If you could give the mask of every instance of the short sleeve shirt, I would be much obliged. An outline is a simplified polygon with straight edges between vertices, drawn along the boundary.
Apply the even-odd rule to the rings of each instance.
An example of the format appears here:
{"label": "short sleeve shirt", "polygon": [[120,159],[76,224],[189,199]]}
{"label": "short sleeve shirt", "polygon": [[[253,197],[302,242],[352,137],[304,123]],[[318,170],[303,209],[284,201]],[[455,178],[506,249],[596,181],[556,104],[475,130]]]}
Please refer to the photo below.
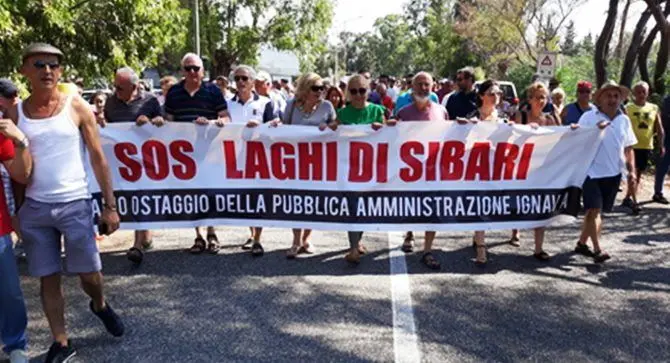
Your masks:
{"label": "short sleeve shirt", "polygon": [[596,127],[602,121],[609,121],[612,123],[604,129],[604,136],[594,159],[587,173],[591,179],[611,177],[620,174],[623,169],[625,164],[624,153],[624,148],[631,147],[637,143],[637,139],[635,135],[629,118],[624,113],[620,112],[612,119],[596,108],[583,114],[579,121],[580,125],[586,127]]}
{"label": "short sleeve shirt", "polygon": [[385,109],[383,106],[371,103],[369,103],[363,108],[359,109],[354,107],[350,104],[343,108],[337,111],[337,116],[342,125],[358,125],[371,124],[378,121],[380,123],[384,121],[384,115]]}
{"label": "short sleeve shirt", "polygon": [[409,105],[402,108],[397,114],[397,118],[402,121],[443,121],[448,119],[448,114],[446,110],[441,105],[434,103],[430,102],[428,106],[425,110],[419,110],[417,106],[413,103]]}
{"label": "short sleeve shirt", "polygon": [[476,100],[476,92],[472,92],[466,93],[462,92],[458,92],[451,95],[448,99],[446,108],[449,114],[452,119],[461,118],[465,117],[472,112],[477,109]]}
{"label": "short sleeve shirt", "polygon": [[[3,183],[0,183],[0,204],[0,236],[7,235],[13,231],[11,220],[4,189]],[[0,134],[0,161],[3,162],[13,159],[15,155],[14,145],[11,140]]]}
{"label": "short sleeve shirt", "polygon": [[635,149],[654,150],[653,140],[654,132],[654,127],[659,110],[657,105],[647,102],[643,105],[639,106],[632,102],[626,106],[626,113],[631,121],[632,126],[638,142],[634,147]]}
{"label": "short sleeve shirt", "polygon": [[218,113],[227,109],[227,103],[219,87],[212,83],[207,83],[203,82],[200,87],[192,97],[186,90],[184,80],[170,88],[167,95],[164,107],[166,113],[173,116],[175,122],[191,122],[195,120],[199,117],[203,117],[209,120],[213,120],[218,118]]}
{"label": "short sleeve shirt", "polygon": [[232,123],[243,123],[245,124],[250,121],[257,121],[265,123],[278,118],[274,110],[272,99],[254,93],[252,97],[245,103],[236,94],[228,103],[228,109]]}
{"label": "short sleeve shirt", "polygon": [[[413,101],[412,97],[412,93],[413,92],[409,91],[398,97],[398,98],[395,105],[394,111],[394,115],[397,115],[400,110],[404,107],[412,103]],[[436,93],[432,92],[429,95],[430,102],[439,103],[439,99]]]}
{"label": "short sleeve shirt", "polygon": [[136,98],[127,103],[118,99],[116,95],[111,95],[105,104],[104,112],[106,121],[110,123],[119,122],[134,122],[138,117],[144,115],[150,119],[162,115],[160,103],[154,95],[146,92],[141,92]]}
{"label": "short sleeve shirt", "polygon": [[301,110],[295,104],[295,99],[293,99],[288,101],[283,117],[283,123],[286,124],[296,125],[317,126],[324,123],[327,124],[336,119],[337,115],[333,106],[329,101],[322,101],[312,113],[306,113]]}

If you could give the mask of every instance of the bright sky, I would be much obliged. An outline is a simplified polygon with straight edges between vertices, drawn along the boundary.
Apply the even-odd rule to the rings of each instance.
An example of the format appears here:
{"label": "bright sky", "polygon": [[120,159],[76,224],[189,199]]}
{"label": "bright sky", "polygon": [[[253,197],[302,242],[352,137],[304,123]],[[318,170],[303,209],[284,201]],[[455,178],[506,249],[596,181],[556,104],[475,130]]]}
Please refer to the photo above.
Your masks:
{"label": "bright sky", "polygon": [[[330,33],[333,36],[344,30],[355,32],[362,32],[371,30],[374,22],[377,18],[390,14],[403,12],[403,5],[408,0],[336,0],[334,23]],[[578,37],[581,38],[591,32],[595,38],[600,33],[606,17],[607,1],[603,0],[587,0],[583,5],[573,11],[570,19],[575,21]],[[641,0],[637,0],[631,5],[630,20],[626,28],[633,29],[638,14],[644,10],[644,4]]]}

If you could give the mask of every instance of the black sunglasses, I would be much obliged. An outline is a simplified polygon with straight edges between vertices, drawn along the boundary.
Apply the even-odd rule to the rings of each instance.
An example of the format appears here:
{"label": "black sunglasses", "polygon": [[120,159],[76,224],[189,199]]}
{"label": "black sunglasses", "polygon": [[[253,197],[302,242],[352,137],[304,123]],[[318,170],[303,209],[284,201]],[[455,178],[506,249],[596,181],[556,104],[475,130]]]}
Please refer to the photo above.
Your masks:
{"label": "black sunglasses", "polygon": [[358,95],[360,93],[361,95],[365,95],[367,93],[367,89],[365,88],[357,88],[359,89],[354,88],[350,88],[349,91],[350,94],[354,96]]}
{"label": "black sunglasses", "polygon": [[325,90],[325,86],[321,85],[323,86],[312,85],[314,86],[311,86],[311,90],[314,92],[323,92]]}
{"label": "black sunglasses", "polygon": [[246,82],[250,79],[249,78],[248,76],[234,76],[234,81],[237,82],[242,81]]}
{"label": "black sunglasses", "polygon": [[199,71],[201,67],[199,66],[184,66],[183,69],[187,72],[199,72]]}
{"label": "black sunglasses", "polygon": [[34,67],[38,69],[43,69],[47,67],[45,66],[49,66],[50,69],[58,69],[60,68],[60,64],[57,62],[45,62],[41,60],[38,60],[33,63]]}

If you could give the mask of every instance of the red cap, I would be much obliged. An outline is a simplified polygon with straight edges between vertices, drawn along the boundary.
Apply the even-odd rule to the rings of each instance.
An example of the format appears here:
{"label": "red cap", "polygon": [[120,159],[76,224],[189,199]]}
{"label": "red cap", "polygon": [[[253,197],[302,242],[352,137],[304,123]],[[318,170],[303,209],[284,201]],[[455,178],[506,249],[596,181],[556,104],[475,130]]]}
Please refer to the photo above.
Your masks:
{"label": "red cap", "polygon": [[592,89],[592,85],[590,82],[586,81],[579,81],[577,84],[577,89],[578,91],[582,90],[586,90],[591,91]]}

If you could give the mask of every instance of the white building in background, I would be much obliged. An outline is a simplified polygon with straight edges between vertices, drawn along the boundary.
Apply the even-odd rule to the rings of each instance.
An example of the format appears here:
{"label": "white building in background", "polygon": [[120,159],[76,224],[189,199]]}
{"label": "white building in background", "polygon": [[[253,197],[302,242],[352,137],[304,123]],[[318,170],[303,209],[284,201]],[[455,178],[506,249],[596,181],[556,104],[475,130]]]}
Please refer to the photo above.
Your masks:
{"label": "white building in background", "polygon": [[281,51],[266,47],[263,47],[260,52],[259,62],[257,67],[259,70],[263,70],[267,72],[272,76],[273,80],[286,79],[290,81],[295,77],[300,76],[300,63],[298,57],[293,52]]}

